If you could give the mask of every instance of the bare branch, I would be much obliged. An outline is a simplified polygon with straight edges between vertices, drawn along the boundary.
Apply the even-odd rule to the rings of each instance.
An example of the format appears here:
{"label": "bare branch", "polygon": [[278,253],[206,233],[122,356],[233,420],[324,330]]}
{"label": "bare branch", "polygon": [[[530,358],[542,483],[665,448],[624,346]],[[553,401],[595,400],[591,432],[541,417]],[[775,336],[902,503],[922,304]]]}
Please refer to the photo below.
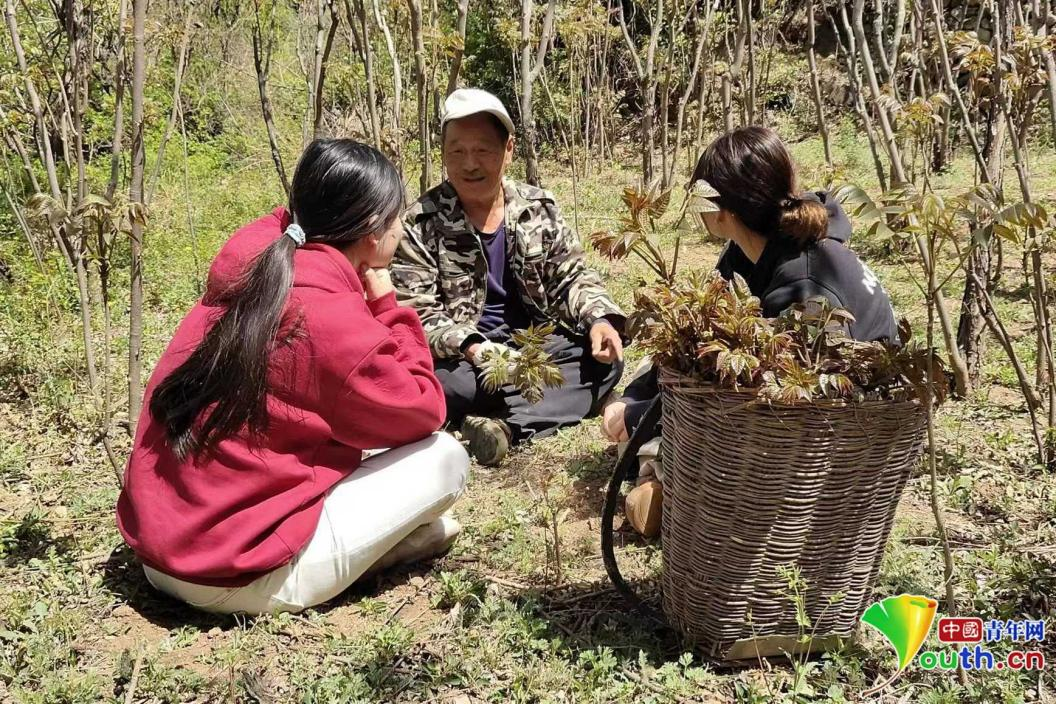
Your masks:
{"label": "bare branch", "polygon": [[469,4],[469,0],[459,0],[458,5],[458,12],[456,26],[457,35],[459,38],[459,44],[456,49],[452,60],[445,95],[449,95],[456,89],[465,49],[466,29]]}
{"label": "bare branch", "polygon": [[194,5],[189,3],[186,7],[183,30],[175,73],[172,97],[172,109],[157,150],[149,186],[146,192],[145,203],[149,205],[159,180],[167,143],[174,128],[180,106],[182,83],[186,66],[194,14]]}
{"label": "bare branch", "polygon": [[44,116],[44,111],[29,70],[22,45],[12,0],[5,0],[5,17],[17,61],[40,135],[45,167],[52,196],[57,200],[62,200],[62,191],[59,185],[57,171],[51,145],[50,135]]}
{"label": "bare branch", "polygon": [[638,50],[633,40],[630,35],[626,22],[622,4],[621,3],[618,15],[620,26],[636,71],[640,80],[645,78],[645,74],[644,68],[638,54]]}
{"label": "bare branch", "polygon": [[290,193],[290,183],[285,170],[278,142],[278,135],[275,127],[270,99],[268,95],[267,86],[274,43],[275,22],[273,10],[268,9],[267,28],[263,25],[261,15],[261,0],[253,0],[254,12],[254,23],[252,29],[252,43],[255,69],[262,114],[268,135],[272,158],[282,186],[288,200]]}
{"label": "bare branch", "polygon": [[379,0],[371,0],[371,5],[375,21],[382,31],[392,66],[394,90],[394,107],[393,111],[394,127],[394,132],[396,136],[396,154],[398,165],[402,173],[402,135],[401,131],[402,109],[402,74],[399,58],[392,35],[384,16],[379,7]]}
{"label": "bare branch", "polygon": [[320,32],[317,36],[316,51],[316,58],[314,66],[313,131],[313,136],[319,137],[322,118],[322,111],[323,95],[327,64],[332,48],[334,39],[339,23],[337,11],[333,0],[325,0],[330,16],[330,23],[325,38],[325,43],[321,47],[322,35],[321,31],[322,25],[322,0],[320,0],[319,13],[319,22]]}
{"label": "bare branch", "polygon": [[124,96],[126,80],[125,24],[128,6],[128,0],[120,0],[118,12],[116,45],[117,51],[114,73],[115,95],[115,111],[113,136],[111,148],[111,169],[110,178],[106,191],[106,198],[112,202],[116,192],[120,175],[124,130]]}
{"label": "bare branch", "polygon": [[551,42],[554,28],[554,17],[556,6],[556,0],[549,0],[543,20],[540,39],[536,51],[534,60],[531,69],[529,80],[533,82],[538,79],[539,74],[542,70],[544,61]]}
{"label": "bare branch", "polygon": [[[142,401],[143,391],[141,380],[142,363],[143,293],[143,222],[141,217],[132,217],[131,234],[129,345],[128,389],[129,407],[129,433],[134,438]],[[144,91],[146,75],[145,30],[147,0],[133,0],[133,36],[132,133],[132,165],[129,198],[131,204],[143,203],[143,195],[145,160],[144,135]]]}

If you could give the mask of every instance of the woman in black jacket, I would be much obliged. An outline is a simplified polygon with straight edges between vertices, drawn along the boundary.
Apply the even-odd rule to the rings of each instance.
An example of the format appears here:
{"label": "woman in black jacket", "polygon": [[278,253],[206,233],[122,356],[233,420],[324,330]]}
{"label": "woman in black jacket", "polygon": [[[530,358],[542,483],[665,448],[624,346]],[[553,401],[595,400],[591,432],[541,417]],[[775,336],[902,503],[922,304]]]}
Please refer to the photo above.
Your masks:
{"label": "woman in black jacket", "polygon": [[[873,272],[844,244],[850,234],[850,224],[841,209],[826,193],[799,193],[792,158],[776,133],[768,128],[752,126],[731,131],[716,139],[701,156],[691,179],[694,185],[702,181],[715,210],[700,215],[710,235],[729,241],[716,267],[727,280],[739,273],[762,303],[763,315],[774,318],[792,304],[821,296],[855,316],[848,333],[856,340],[897,339],[897,324],[890,301]],[[659,391],[655,368],[638,373],[620,399],[606,407],[602,430],[611,441],[625,441]],[[655,534],[659,529],[660,483],[647,478],[627,496],[626,513],[631,523],[643,534]]]}

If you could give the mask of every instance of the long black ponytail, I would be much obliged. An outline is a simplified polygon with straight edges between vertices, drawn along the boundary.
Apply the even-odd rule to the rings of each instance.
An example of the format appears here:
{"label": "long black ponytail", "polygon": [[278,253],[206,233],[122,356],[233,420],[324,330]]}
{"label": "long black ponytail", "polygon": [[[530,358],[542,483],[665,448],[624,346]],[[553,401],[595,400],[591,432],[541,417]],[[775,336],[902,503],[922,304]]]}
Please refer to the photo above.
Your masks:
{"label": "long black ponytail", "polygon": [[[254,259],[237,283],[218,293],[209,302],[224,310],[189,358],[160,383],[152,395],[149,409],[154,419],[164,426],[168,443],[178,458],[193,457],[212,449],[222,440],[246,429],[252,437],[260,437],[267,429],[268,358],[276,345],[293,276],[293,257],[298,243],[283,234]],[[399,215],[403,202],[403,185],[393,165],[378,150],[351,139],[318,139],[308,145],[297,166],[291,187],[290,212],[308,241],[344,247],[372,233],[384,232]]]}

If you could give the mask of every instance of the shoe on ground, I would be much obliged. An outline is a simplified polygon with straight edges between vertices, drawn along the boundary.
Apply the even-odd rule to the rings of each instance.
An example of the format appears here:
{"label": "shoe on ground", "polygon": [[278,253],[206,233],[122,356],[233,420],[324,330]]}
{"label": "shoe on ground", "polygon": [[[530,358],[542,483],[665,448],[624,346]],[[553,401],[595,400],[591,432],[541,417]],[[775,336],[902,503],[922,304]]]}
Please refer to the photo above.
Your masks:
{"label": "shoe on ground", "polygon": [[643,482],[630,491],[625,498],[624,512],[627,519],[637,532],[647,538],[653,538],[659,535],[661,530],[663,493],[662,484],[653,478]]}
{"label": "shoe on ground", "polygon": [[486,466],[499,466],[508,453],[511,441],[511,432],[507,424],[503,420],[476,416],[468,416],[463,422],[461,429],[462,438],[469,443],[469,453],[476,459],[479,464]]}
{"label": "shoe on ground", "polygon": [[388,552],[376,561],[362,576],[367,577],[394,566],[408,564],[442,555],[448,551],[462,530],[462,525],[448,512],[438,518],[415,529]]}

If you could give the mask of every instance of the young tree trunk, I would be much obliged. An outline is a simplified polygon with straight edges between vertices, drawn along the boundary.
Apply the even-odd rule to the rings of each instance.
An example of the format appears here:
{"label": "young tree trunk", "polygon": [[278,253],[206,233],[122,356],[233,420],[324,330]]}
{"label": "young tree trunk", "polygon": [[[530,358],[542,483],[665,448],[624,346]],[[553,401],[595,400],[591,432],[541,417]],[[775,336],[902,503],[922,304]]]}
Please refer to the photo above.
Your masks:
{"label": "young tree trunk", "polygon": [[660,145],[661,167],[661,189],[666,190],[669,184],[670,176],[673,165],[669,170],[668,159],[670,94],[671,90],[671,82],[672,66],[674,59],[672,52],[665,52],[666,58],[664,65],[664,76],[660,107]]}
{"label": "young tree trunk", "polygon": [[254,0],[254,22],[252,30],[252,43],[257,84],[263,119],[266,127],[272,159],[287,199],[290,195],[290,183],[285,170],[279,144],[278,135],[274,122],[272,108],[267,89],[271,61],[275,40],[275,21],[273,9],[268,9],[266,25],[261,16],[261,0]]}
{"label": "young tree trunk", "polygon": [[[610,35],[607,31],[602,37],[601,42],[602,46],[598,62],[598,75],[600,84],[598,92],[597,115],[599,146],[599,156],[603,159],[611,159],[611,144],[613,140],[607,131],[610,127],[612,115],[608,107],[612,102],[614,78],[612,72],[608,70],[610,50],[613,42]],[[611,17],[615,12],[615,0],[606,0],[606,17]]]}
{"label": "young tree trunk", "polygon": [[[725,32],[724,40],[727,52],[727,71],[723,74],[722,83],[722,101],[726,131],[731,131],[736,124],[733,108],[733,88],[740,85],[742,68],[746,44],[747,34],[743,29],[744,25],[742,0],[735,0],[735,25],[736,29],[735,44],[732,50],[729,41],[729,31]],[[742,98],[742,112],[744,102]]]}
{"label": "young tree trunk", "polygon": [[827,125],[825,119],[815,52],[816,41],[815,33],[814,0],[808,0],[808,62],[813,96],[818,124],[818,129],[822,139],[825,158],[827,165],[832,169],[833,163],[830,140]]}
{"label": "young tree trunk", "polygon": [[[881,191],[886,191],[888,187],[886,172],[880,154],[876,132],[870,113],[864,99],[862,86],[857,67],[857,47],[847,14],[845,5],[841,4],[839,8],[841,23],[847,38],[847,45],[843,46],[846,66],[852,89],[855,110],[865,130],[878,181]],[[835,36],[842,42],[842,36],[833,19],[832,25]]]}
{"label": "young tree trunk", "polygon": [[[676,145],[674,153],[669,151],[670,137],[670,109],[672,76],[676,65],[676,53],[678,45],[678,37],[683,36],[690,19],[696,20],[697,8],[696,3],[689,3],[681,21],[669,25],[668,47],[661,55],[664,75],[660,109],[661,136],[660,145],[661,164],[660,183],[661,190],[666,190],[671,186],[673,174],[677,166],[677,144],[680,134],[676,135]],[[673,17],[679,14],[678,2],[671,7]],[[678,73],[684,73],[684,69],[679,66]]]}
{"label": "young tree trunk", "polygon": [[[130,297],[129,329],[128,404],[129,433],[134,438],[141,406],[143,391],[141,380],[142,359],[143,299],[143,264],[144,230],[142,217],[133,217],[131,225]],[[132,161],[129,199],[131,204],[143,204],[145,157],[144,132],[144,92],[146,73],[145,40],[145,28],[147,0],[133,0],[133,72],[132,95]]]}
{"label": "young tree trunk", "polygon": [[983,332],[985,325],[979,292],[974,281],[988,281],[990,277],[991,258],[988,246],[978,246],[965,264],[970,273],[966,278],[961,304],[961,311],[957,331],[957,345],[963,356],[968,372],[970,382],[973,387],[978,386],[986,347]]}
{"label": "young tree trunk", "polygon": [[663,0],[657,0],[656,14],[652,21],[649,41],[646,48],[644,63],[638,55],[638,51],[628,29],[622,6],[619,13],[620,26],[638,77],[639,91],[642,97],[641,134],[643,179],[647,184],[653,180],[653,153],[655,149],[655,120],[657,83],[655,75],[655,54],[663,24],[664,12]]}
{"label": "young tree trunk", "polygon": [[[968,270],[962,297],[961,311],[957,332],[957,345],[963,355],[970,382],[974,386],[978,383],[986,347],[986,338],[982,335],[985,325],[980,291],[976,288],[976,281],[987,282],[991,281],[991,260],[989,246],[979,246],[965,264]],[[939,52],[939,59],[948,92],[953,94],[961,117],[962,126],[969,139],[976,160],[979,177],[982,182],[1000,187],[1000,171],[993,169],[987,150],[992,154],[995,147],[999,147],[994,141],[989,124],[987,131],[988,141],[981,147],[974,122],[953,76],[946,45],[940,5],[932,0],[931,5]],[[994,89],[1000,91],[1000,76]],[[991,110],[991,126],[994,121]]]}
{"label": "young tree trunk", "polygon": [[380,0],[371,0],[371,5],[375,21],[381,30],[384,37],[388,54],[392,65],[393,81],[393,132],[394,136],[393,151],[394,160],[402,175],[403,164],[402,159],[403,148],[402,117],[402,72],[398,53],[388,25],[379,5]]}
{"label": "young tree trunk", "polygon": [[[1039,463],[1045,462],[1045,444],[1037,412],[1043,405],[1036,388],[1029,379],[1025,368],[1018,356],[1011,337],[997,313],[996,307],[986,288],[985,282],[975,279],[976,290],[980,292],[984,320],[995,338],[1003,348],[1016,376],[1028,410]],[[968,276],[974,276],[974,272],[969,271]]]}
{"label": "young tree trunk", "polygon": [[122,468],[110,441],[110,435],[112,420],[112,390],[110,382],[111,370],[112,326],[111,316],[109,276],[110,272],[109,257],[110,246],[105,243],[105,238],[100,226],[97,238],[100,255],[97,264],[100,298],[103,310],[103,376],[101,433],[101,439],[108,459],[115,474],[118,486],[123,486],[123,475]]}
{"label": "young tree trunk", "polygon": [[461,67],[465,48],[467,19],[469,6],[469,0],[459,0],[458,4],[456,28],[458,40],[452,59],[445,95],[450,95],[457,87]]}
{"label": "young tree trunk", "polygon": [[570,157],[572,176],[573,210],[575,230],[577,238],[580,234],[578,203],[578,186],[579,176],[578,172],[576,143],[577,133],[577,122],[578,107],[580,103],[578,93],[579,84],[576,79],[575,62],[578,52],[574,48],[569,57],[569,71],[570,93],[573,99],[572,103],[573,107],[570,111],[569,118],[569,138],[571,150]]}
{"label": "young tree trunk", "polygon": [[560,112],[549,86],[545,71],[541,75],[543,87],[555,116],[558,132],[562,139],[563,146],[569,150],[572,176],[573,210],[574,230],[578,237],[579,229],[578,206],[578,180],[575,143],[576,130],[573,121],[574,109],[570,111],[568,118],[569,128],[567,134],[562,124]]}
{"label": "young tree trunk", "polygon": [[[1047,74],[1047,90],[1050,110],[1049,110],[1051,138],[1056,144],[1056,58],[1052,52],[1042,52]],[[1040,32],[1042,36],[1046,36],[1048,32],[1047,22],[1043,22],[1041,26]]]}
{"label": "young tree trunk", "polygon": [[377,100],[376,82],[374,73],[373,50],[371,40],[369,24],[364,4],[366,0],[345,0],[346,19],[350,29],[350,36],[356,45],[355,49],[364,67],[364,72],[367,85],[367,96],[369,123],[372,141],[375,148],[381,149],[381,128]]}
{"label": "young tree trunk", "polygon": [[[84,159],[83,121],[88,99],[88,67],[85,45],[85,34],[91,31],[85,24],[84,8],[78,2],[67,2],[62,10],[70,66],[68,75],[62,77],[60,87],[64,112],[60,119],[62,142],[69,177],[75,187],[67,186],[67,213],[71,213],[83,203],[87,193],[86,165]],[[81,317],[81,329],[90,388],[93,398],[98,402],[101,395],[93,331],[93,306],[86,232],[80,227],[74,226],[68,215],[62,227],[72,229],[73,235],[66,238],[75,266]],[[74,154],[76,173],[70,173],[69,152]]]}
{"label": "young tree trunk", "polygon": [[[77,235],[72,243],[75,248],[76,274],[80,302],[82,337],[85,349],[90,388],[99,413],[98,422],[99,437],[120,485],[122,480],[118,462],[109,439],[111,419],[109,274],[110,246],[103,235],[103,225],[95,220],[97,247],[93,258],[88,247],[90,222],[83,220],[79,223],[70,222]],[[94,26],[92,13],[78,2],[72,1],[65,4],[63,9],[70,66],[68,79],[70,99],[63,102],[66,109],[65,121],[72,133],[73,147],[77,167],[75,210],[84,204],[89,193],[84,152],[84,119],[89,97],[89,78],[93,53]],[[91,279],[93,259],[98,277],[103,313],[103,362],[102,375],[97,371],[93,321],[93,305]],[[69,150],[69,140],[64,133],[63,141],[64,149]]]}
{"label": "young tree trunk", "polygon": [[[694,145],[695,147],[692,158],[696,159],[701,155],[703,147],[705,107],[706,103],[705,98],[709,81],[714,81],[713,77],[707,73],[708,80],[704,80],[705,77],[701,77],[697,93],[697,106]],[[709,57],[713,56],[713,50],[709,41],[710,35],[710,30],[705,40],[709,48]],[[713,6],[709,4],[709,13]]]}
{"label": "young tree trunk", "polygon": [[[1056,425],[1056,369],[1054,363],[1048,288],[1042,257],[1041,245],[1037,229],[1032,225],[1026,228],[1025,257],[1024,273],[1029,286],[1037,333],[1037,384],[1044,392],[1048,411],[1044,445],[1043,461],[1050,470],[1056,465],[1056,439],[1052,430]],[[1007,92],[998,95],[998,102],[1007,127],[1008,136],[1012,149],[1013,161],[1024,203],[1034,203],[1027,152],[1023,136],[1027,134],[1032,114],[1032,106],[1028,105],[1020,115],[1014,115]],[[1000,29],[1010,26],[1005,3],[997,2],[998,10],[994,35],[995,63],[999,71],[1007,70],[1002,62],[1003,36]]]}
{"label": "young tree trunk", "polygon": [[[56,203],[63,203],[63,191],[59,184],[58,169],[52,145],[52,134],[31,72],[28,67],[17,22],[13,0],[5,0],[4,13],[16,60],[26,94],[30,101],[29,107],[34,119],[36,151],[39,159],[43,164],[51,196]],[[54,239],[70,270],[77,272],[79,301],[83,311],[90,308],[86,286],[82,284],[83,265],[79,249],[69,236],[66,225],[48,224]],[[16,131],[13,139],[17,150],[23,157],[31,183],[36,184],[36,178]],[[94,373],[94,359],[88,332],[84,330],[86,362],[90,378]],[[63,132],[61,141],[64,146],[68,140]],[[71,211],[67,203],[67,212]]]}
{"label": "young tree trunk", "polygon": [[876,110],[889,159],[892,172],[899,183],[907,183],[903,161],[896,135],[887,110],[882,105],[882,94],[872,60],[870,47],[864,32],[863,20],[864,0],[854,0],[851,28],[857,43],[865,83],[869,90]]}
{"label": "young tree trunk", "polygon": [[[430,69],[428,88],[429,98],[432,108],[432,118],[429,125],[438,125],[441,119],[441,107],[444,96],[439,85],[439,71],[441,64],[441,48],[438,42],[433,41],[430,46],[431,52],[428,58]],[[440,27],[440,13],[438,0],[429,0],[428,9],[423,19],[425,27]],[[435,133],[431,135],[434,140],[437,135]]]}
{"label": "young tree trunk", "polygon": [[534,116],[533,99],[534,85],[540,74],[552,37],[556,0],[549,0],[543,20],[539,42],[534,49],[535,59],[532,58],[533,50],[531,43],[531,26],[534,7],[534,0],[522,0],[521,7],[520,60],[520,108],[522,127],[524,134],[524,153],[526,160],[526,182],[539,187],[540,179],[536,141],[536,128]]}
{"label": "young tree trunk", "polygon": [[[766,43],[765,60],[761,85],[761,91],[764,96],[769,94],[770,86],[771,69],[775,53],[775,47],[777,43],[780,29],[775,23],[771,28],[770,36],[768,40],[764,39]],[[759,115],[758,122],[764,126],[768,124],[767,101],[764,99],[759,109]],[[760,90],[757,87],[756,92]]]}
{"label": "young tree trunk", "polygon": [[[665,180],[670,184],[674,181],[674,173],[678,166],[684,128],[686,109],[694,93],[700,72],[704,48],[710,34],[713,4],[709,2],[705,7],[704,25],[702,29],[698,26],[698,36],[694,51],[694,57],[687,84],[679,102],[677,111],[674,149],[670,164],[672,169]],[[703,96],[699,95],[701,106],[703,103]],[[702,87],[705,81],[701,76],[700,81]],[[698,119],[703,119],[701,115]]]}
{"label": "young tree trunk", "polygon": [[38,144],[38,153],[42,156],[52,197],[57,201],[63,201],[62,189],[59,184],[57,168],[50,134],[42,105],[26,60],[20,37],[13,0],[5,0],[5,17],[19,69],[35,120]]}
{"label": "young tree trunk", "polygon": [[[943,568],[946,602],[943,612],[953,615],[958,613],[955,591],[955,576],[954,560],[945,525],[942,504],[938,495],[937,452],[934,416],[934,394],[932,372],[935,366],[934,359],[934,335],[936,308],[942,305],[940,287],[937,285],[934,266],[928,268],[928,292],[926,304],[928,312],[927,333],[927,344],[929,352],[929,360],[926,381],[928,387],[925,400],[927,422],[928,456],[930,483],[930,501],[936,524],[936,531],[943,553]],[[959,665],[958,674],[962,685],[967,683],[966,673]],[[930,261],[934,263],[936,253],[931,251]]]}
{"label": "young tree trunk", "polygon": [[950,123],[951,111],[949,106],[941,106],[939,109],[939,118],[943,121],[938,127],[938,138],[932,140],[932,150],[931,167],[932,171],[937,172],[942,171],[946,166],[949,160],[952,149],[950,137]]}
{"label": "young tree trunk", "polygon": [[188,3],[185,12],[185,18],[174,79],[174,84],[172,96],[172,108],[160,142],[158,146],[154,165],[145,198],[145,203],[149,205],[160,178],[166,146],[176,122],[178,111],[180,107],[182,83],[187,61],[194,13],[194,5]]}
{"label": "young tree trunk", "polygon": [[114,126],[111,150],[111,169],[109,182],[105,193],[107,200],[112,202],[117,189],[121,167],[124,132],[124,94],[126,82],[125,75],[125,25],[127,13],[127,0],[119,0],[116,43],[117,53],[113,78],[115,102]]}
{"label": "young tree trunk", "polygon": [[90,70],[90,57],[86,56],[84,32],[91,30],[84,27],[86,20],[84,8],[75,0],[66,3],[65,14],[70,67],[69,86],[70,98],[66,120],[72,133],[73,141],[73,149],[76,166],[76,204],[82,203],[87,193],[87,180],[84,153],[84,138],[83,123],[88,100],[88,72],[84,67],[87,61]]}
{"label": "young tree trunk", "polygon": [[876,0],[874,5],[873,24],[874,37],[876,49],[876,55],[880,78],[886,84],[891,85],[894,97],[898,99],[896,83],[893,79],[892,69],[887,56],[887,51],[884,40],[884,26],[885,22],[884,11],[884,0]]}
{"label": "young tree trunk", "polygon": [[[322,133],[323,96],[327,65],[332,48],[334,39],[339,23],[337,11],[334,0],[317,0],[317,27],[313,61],[312,97],[311,101],[312,113],[312,138],[320,137]],[[324,14],[329,14],[329,23],[324,26]]]}
{"label": "young tree trunk", "polygon": [[[583,61],[583,74],[584,90],[582,96],[583,117],[581,121],[582,130],[581,144],[583,148],[583,169],[584,175],[589,175],[591,171],[592,143],[591,137],[594,101],[592,87],[593,61],[588,59]],[[570,75],[570,89],[571,91],[572,80]]]}
{"label": "young tree trunk", "polygon": [[[889,54],[887,60],[887,65],[890,71],[890,75],[897,79],[898,73],[898,65],[901,54],[900,55],[901,42],[906,20],[906,0],[896,0],[896,15],[894,25],[894,31],[891,42],[888,49]],[[897,84],[897,80],[893,80],[893,84]]]}
{"label": "young tree trunk", "polygon": [[994,176],[989,170],[989,165],[983,153],[973,121],[953,75],[946,45],[942,17],[941,7],[938,0],[931,0],[931,4],[939,54],[939,58],[947,89],[954,97],[961,116],[961,121],[972,147],[981,178],[986,183],[994,183]]}
{"label": "young tree trunk", "polygon": [[[433,41],[430,44],[430,53],[426,61],[429,66],[429,83],[426,91],[429,95],[429,103],[433,112],[429,122],[431,130],[440,123],[440,104],[444,99],[445,95],[440,90],[439,78],[441,58],[439,42]],[[436,0],[429,0],[429,5],[423,5],[422,26],[429,27],[439,26],[440,10]],[[430,130],[430,139],[435,142],[437,135]]]}
{"label": "young tree trunk", "polygon": [[[748,73],[748,87],[746,105],[746,124],[755,124],[757,115],[756,101],[757,83],[755,52],[755,46],[754,23],[752,17],[752,0],[739,0],[743,5],[742,15],[745,26],[745,31],[747,43]],[[765,116],[762,122],[765,124]]]}
{"label": "young tree trunk", "polygon": [[[906,183],[907,179],[894,130],[886,110],[881,107],[881,92],[872,61],[869,46],[865,38],[862,20],[865,0],[854,0],[853,29],[861,50],[862,66],[874,103],[878,108],[877,112],[889,154],[894,178],[900,183]],[[951,323],[941,290],[936,292],[937,312],[955,380],[957,395],[963,398],[967,393],[970,384],[967,369],[956,345],[956,336]],[[915,239],[920,256],[925,267],[932,265],[928,258],[928,252],[919,234]]]}
{"label": "young tree trunk", "polygon": [[422,28],[422,11],[421,0],[407,0],[415,61],[415,73],[417,92],[418,131],[421,159],[420,190],[422,194],[429,189],[432,181],[432,172],[427,81],[425,50]]}

